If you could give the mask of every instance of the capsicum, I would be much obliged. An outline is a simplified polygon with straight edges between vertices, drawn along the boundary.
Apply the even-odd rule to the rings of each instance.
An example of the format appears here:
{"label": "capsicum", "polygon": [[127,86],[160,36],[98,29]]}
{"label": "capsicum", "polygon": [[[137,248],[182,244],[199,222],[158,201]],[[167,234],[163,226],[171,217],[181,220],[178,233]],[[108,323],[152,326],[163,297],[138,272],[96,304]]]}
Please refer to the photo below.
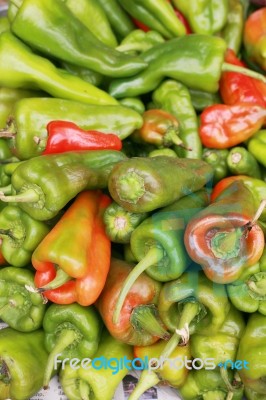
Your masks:
{"label": "capsicum", "polygon": [[242,38],[244,26],[245,19],[244,18],[244,6],[241,0],[229,0],[229,8],[226,23],[222,30],[222,36],[226,42],[229,49],[231,49],[237,54],[239,51],[242,44]]}
{"label": "capsicum", "polygon": [[124,52],[142,52],[148,50],[158,43],[162,43],[165,41],[163,37],[159,32],[155,31],[144,32],[144,31],[140,29],[136,29],[128,34],[122,41],[116,49],[116,50]]}
{"label": "capsicum", "polygon": [[234,146],[236,147],[231,148],[228,155],[227,160],[227,164],[231,174],[229,175],[245,175],[260,179],[261,177],[261,172],[260,167],[254,155],[250,152],[244,147],[238,146]]}
{"label": "capsicum", "polygon": [[265,166],[266,166],[265,154],[266,148],[266,129],[262,129],[264,130],[260,130],[253,135],[248,142],[248,150],[258,161],[260,163]]}
{"label": "capsicum", "polygon": [[266,8],[263,7],[251,13],[245,22],[243,40],[244,45],[247,53],[250,59],[260,66],[266,72],[266,57],[265,53],[266,45]]}
{"label": "capsicum", "polygon": [[229,169],[227,163],[227,158],[229,153],[229,149],[218,149],[204,148],[203,150],[202,159],[213,167],[214,171],[213,182],[215,184],[225,177],[229,174]]}

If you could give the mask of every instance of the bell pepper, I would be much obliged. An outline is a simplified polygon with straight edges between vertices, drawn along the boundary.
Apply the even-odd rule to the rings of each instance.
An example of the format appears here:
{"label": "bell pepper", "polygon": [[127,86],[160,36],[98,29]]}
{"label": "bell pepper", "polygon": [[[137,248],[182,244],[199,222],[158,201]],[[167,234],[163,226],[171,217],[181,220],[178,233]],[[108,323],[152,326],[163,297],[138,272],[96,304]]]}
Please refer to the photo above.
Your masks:
{"label": "bell pepper", "polygon": [[66,121],[50,121],[47,126],[48,137],[46,147],[42,154],[46,154],[61,153],[69,151],[90,150],[101,150],[106,149],[121,150],[122,146],[122,143],[119,137],[112,133],[107,134],[97,131],[85,131],[72,122]]}
{"label": "bell pepper", "polygon": [[105,105],[118,104],[116,100],[109,95],[104,91],[94,86],[80,78],[71,74],[64,70],[55,67],[53,63],[45,58],[33,53],[29,46],[27,45],[10,32],[3,32],[0,36],[0,85],[10,88],[21,89],[42,90],[48,93],[52,96],[66,99],[75,100],[83,103]]}
{"label": "bell pepper", "polygon": [[94,307],[84,307],[76,303],[65,305],[52,304],[46,312],[43,321],[43,327],[45,334],[45,347],[49,354],[45,369],[43,384],[45,389],[48,387],[50,379],[54,369],[61,366],[61,361],[68,357],[73,358],[92,357],[98,349],[102,325],[100,318]]}
{"label": "bell pepper", "polygon": [[226,23],[222,31],[222,36],[226,42],[229,49],[232,49],[237,55],[239,51],[242,44],[242,38],[244,26],[244,7],[241,0],[229,0],[229,9]]}
{"label": "bell pepper", "polygon": [[265,166],[266,166],[265,154],[266,146],[266,129],[258,131],[254,134],[248,142],[248,150],[255,158],[260,163]]}
{"label": "bell pepper", "polygon": [[193,32],[202,34],[211,35],[218,32],[226,25],[227,19],[229,9],[228,0],[193,0],[188,3],[187,1],[183,0],[172,0],[173,3],[178,10],[186,17]]}
{"label": "bell pepper", "polygon": [[[72,64],[91,69],[104,75],[114,77],[120,77],[131,76],[143,69],[148,65],[139,58],[123,54],[104,44],[95,36],[91,32],[83,23],[74,16],[65,3],[60,0],[26,0],[22,0],[17,6],[17,11],[11,22],[11,31],[18,37],[33,48],[51,57],[72,63]],[[66,23],[68,24],[68,30],[65,29]],[[39,22],[36,26],[36,18]]]}
{"label": "bell pepper", "polygon": [[203,160],[212,166],[214,170],[213,183],[215,184],[225,177],[229,174],[229,169],[227,163],[227,157],[229,153],[229,149],[216,149],[204,148],[203,151],[202,160]]}
{"label": "bell pepper", "polygon": [[136,111],[137,113],[142,114],[143,114],[145,110],[145,106],[143,102],[140,98],[134,97],[126,97],[128,98],[124,98],[119,101],[120,105],[124,106]]}
{"label": "bell pepper", "polygon": [[266,57],[265,53],[266,45],[266,8],[263,7],[251,13],[245,22],[244,29],[243,40],[244,46],[249,57],[253,61],[261,67],[266,72]]}
{"label": "bell pepper", "polygon": [[166,41],[163,37],[159,32],[151,30],[146,32],[140,29],[136,29],[129,33],[121,42],[115,49],[122,52],[134,52],[141,53],[148,50],[158,43],[163,43]]}
{"label": "bell pepper", "polygon": [[182,197],[192,193],[202,188],[212,177],[212,167],[203,161],[198,159],[182,159],[164,156],[158,157],[143,157],[131,158],[115,165],[108,179],[108,185],[109,191],[113,199],[120,205],[128,211],[140,213],[152,211],[156,209],[170,204]]}
{"label": "bell pepper", "polygon": [[179,129],[180,129],[179,135],[182,142],[183,146],[174,147],[177,153],[180,157],[191,158],[201,158],[202,152],[202,147],[199,136],[197,115],[191,101],[190,93],[186,87],[177,81],[171,80],[166,80],[152,93],[152,99],[156,105],[176,117],[180,125]]}
{"label": "bell pepper", "polygon": [[230,283],[238,279],[244,270],[257,262],[260,258],[262,254],[264,246],[264,237],[263,232],[257,222],[258,210],[256,209],[254,197],[249,189],[240,180],[233,183],[217,197],[215,201],[198,213],[189,222],[185,230],[184,241],[187,252],[193,261],[201,265],[206,276],[212,281],[219,283]]}
{"label": "bell pepper", "polygon": [[247,361],[248,369],[239,370],[240,377],[245,387],[246,388],[258,393],[258,397],[253,397],[259,400],[259,396],[266,395],[266,387],[265,378],[266,370],[265,361],[266,353],[265,349],[266,327],[266,316],[257,313],[253,313],[249,317],[246,328],[240,342],[237,359]]}
{"label": "bell pepper", "polygon": [[142,127],[137,130],[135,130],[131,136],[132,140],[137,143],[149,143],[153,144],[158,147],[171,147],[174,143],[178,145],[183,146],[183,142],[179,137],[179,122],[176,117],[172,114],[163,110],[157,109],[151,109],[144,112],[142,116],[143,118],[143,123]]}
{"label": "bell pepper", "polygon": [[247,269],[241,274],[240,279],[232,283],[227,286],[227,290],[230,300],[238,310],[248,313],[258,312],[266,316],[266,291],[265,287],[266,275],[266,251],[265,247],[259,262],[251,266]]}
{"label": "bell pepper", "polygon": [[105,225],[105,229],[108,236],[112,242],[117,243],[129,243],[131,235],[134,230],[142,221],[148,217],[148,213],[134,213],[127,211],[122,207],[113,201],[106,209],[103,216]]}
{"label": "bell pepper", "polygon": [[34,273],[30,270],[26,268],[22,269],[10,266],[8,266],[0,269],[0,318],[12,328],[18,331],[25,332],[30,332],[41,328],[46,307],[42,296],[38,293],[30,293],[25,287],[25,285],[29,285],[34,283]]}
{"label": "bell pepper", "polygon": [[145,70],[128,78],[114,79],[110,84],[109,89],[109,93],[116,98],[132,97],[141,95],[156,89],[159,85],[166,77],[174,79],[185,85],[190,89],[200,90],[212,93],[216,93],[219,88],[219,82],[222,72],[227,71],[234,71],[261,80],[266,84],[266,77],[258,72],[234,65],[226,63],[224,59],[227,46],[226,42],[220,37],[205,35],[195,34],[193,35],[186,35],[155,46],[149,50],[141,54],[139,57],[149,64]]}
{"label": "bell pepper", "polygon": [[133,254],[139,262],[128,276],[123,284],[119,295],[114,313],[114,321],[117,321],[120,312],[129,290],[139,276],[145,271],[154,279],[163,282],[167,282],[177,278],[182,274],[190,262],[184,249],[183,240],[184,228],[189,219],[208,203],[208,196],[206,191],[202,190],[175,202],[171,205],[161,210],[145,220],[133,231],[130,240],[131,249]]}
{"label": "bell pepper", "polygon": [[[89,400],[91,397],[94,400],[112,400],[116,390],[119,384],[129,371],[129,365],[122,361],[125,360],[131,362],[133,358],[133,351],[132,347],[114,338],[105,330],[102,335],[98,349],[93,358],[99,362],[95,362],[95,367],[74,369],[68,364],[60,370],[60,382],[64,392],[69,400],[75,400],[80,399]],[[106,362],[108,362],[108,366],[106,368]]]}
{"label": "bell pepper", "polygon": [[129,292],[121,311],[120,317],[114,324],[114,312],[119,294],[124,281],[133,269],[133,265],[118,259],[112,258],[111,262],[110,271],[107,277],[106,283],[101,294],[96,303],[96,306],[100,313],[104,323],[111,335],[115,338],[128,344],[143,346],[149,345],[158,341],[160,337],[165,338],[170,336],[164,327],[158,316],[157,305],[159,295],[161,288],[161,283],[154,280],[144,273],[135,281]]}
{"label": "bell pepper", "polygon": [[261,177],[261,172],[260,167],[255,157],[244,147],[237,146],[232,148],[229,152],[227,159],[228,168],[229,168],[231,175],[245,175],[260,179]]}
{"label": "bell pepper", "polygon": [[23,162],[16,168],[12,175],[11,184],[14,195],[6,196],[0,193],[0,199],[5,202],[16,202],[22,210],[26,212],[33,218],[40,221],[48,220],[57,215],[60,210],[72,199],[79,193],[86,189],[99,189],[106,188],[108,177],[115,163],[125,158],[124,153],[114,150],[90,150],[78,152],[69,152],[58,154],[50,154],[33,158]]}
{"label": "bell pepper", "polygon": [[9,398],[15,400],[27,400],[37,393],[41,389],[44,371],[48,356],[44,346],[44,334],[43,330],[39,330],[32,332],[20,332],[9,327],[0,330],[0,399],[5,400]]}
{"label": "bell pepper", "polygon": [[266,108],[250,103],[242,103],[244,102],[231,105],[219,104],[208,107],[200,114],[200,128],[199,132],[203,145],[210,148],[224,149],[238,145],[251,137],[265,124],[266,118]]}
{"label": "bell pepper", "polygon": [[[109,197],[101,192],[102,191],[85,191],[79,194],[51,231],[45,237],[33,253],[32,258],[32,265],[36,269],[35,280],[35,284],[39,291],[43,293],[45,297],[53,302],[60,304],[68,304],[76,302],[84,306],[90,305],[96,301],[100,294],[104,286],[110,265],[111,247],[111,243],[105,232],[103,220],[103,213],[111,201]],[[69,232],[73,233],[70,238]],[[82,250],[80,246],[82,240]]]}
{"label": "bell pepper", "polygon": [[139,113],[127,107],[121,106],[106,106],[82,104],[78,102],[56,98],[34,98],[19,100],[15,106],[6,128],[0,132],[0,137],[7,138],[10,149],[21,160],[32,158],[41,154],[45,149],[47,142],[47,124],[53,120],[68,121],[75,123],[82,129],[91,130],[98,130],[105,133],[113,132],[122,140],[129,136],[134,130],[140,128],[143,123],[143,119]]}
{"label": "bell pepper", "polygon": [[39,244],[48,233],[50,229],[45,222],[35,220],[20,208],[14,205],[7,205],[0,213],[0,237],[2,241],[1,246],[2,253],[6,261],[10,264],[16,267],[22,267],[26,266],[30,263],[32,254]]}

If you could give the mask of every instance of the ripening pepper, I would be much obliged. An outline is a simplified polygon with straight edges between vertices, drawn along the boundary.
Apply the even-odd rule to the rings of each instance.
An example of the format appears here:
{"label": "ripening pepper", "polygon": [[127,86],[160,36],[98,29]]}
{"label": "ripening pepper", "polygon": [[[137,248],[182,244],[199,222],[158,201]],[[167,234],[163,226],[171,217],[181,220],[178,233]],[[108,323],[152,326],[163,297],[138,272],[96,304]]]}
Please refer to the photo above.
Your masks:
{"label": "ripening pepper", "polygon": [[8,266],[0,269],[0,318],[12,328],[18,331],[25,332],[30,332],[38,329],[42,327],[43,318],[46,308],[44,300],[41,294],[37,293],[32,293],[27,290],[25,286],[28,285],[34,284],[34,272],[25,268],[22,269],[10,266]]}
{"label": "ripening pepper", "polygon": [[102,327],[102,323],[98,314],[93,306],[87,307],[82,306],[76,303],[65,305],[52,304],[46,311],[43,321],[43,327],[45,334],[45,338],[44,345],[49,354],[45,369],[43,384],[44,388],[48,387],[53,370],[61,366],[61,361],[67,357],[72,358],[92,357],[98,349]]}
{"label": "ripening pepper", "polygon": [[162,35],[157,31],[153,31],[145,32],[140,29],[136,29],[131,32],[124,38],[116,49],[117,50],[123,52],[134,52],[141,53],[148,50],[158,43],[164,43],[165,41]]}
{"label": "ripening pepper", "polygon": [[1,249],[3,256],[10,265],[17,267],[22,267],[26,266],[30,263],[33,252],[48,233],[50,229],[46,223],[42,221],[37,221],[16,205],[7,205],[0,213],[0,227]]}
{"label": "ripening pepper", "polygon": [[115,163],[125,158],[124,153],[114,150],[87,150],[89,151],[72,152],[44,155],[27,160],[20,164],[15,170],[12,175],[11,181],[12,191],[16,194],[8,196],[0,193],[0,199],[5,202],[16,202],[22,210],[26,212],[33,218],[40,221],[48,220],[57,215],[60,210],[72,199],[79,193],[86,189],[99,189],[106,188],[108,177]]}
{"label": "ripening pepper", "polygon": [[118,340],[133,345],[144,346],[149,345],[158,341],[160,337],[165,338],[170,336],[164,327],[158,315],[157,304],[159,295],[161,288],[161,283],[154,280],[144,273],[135,281],[128,294],[122,307],[120,316],[114,323],[114,311],[116,307],[116,303],[123,284],[125,280],[132,270],[134,265],[118,259],[112,258],[111,262],[110,271],[107,277],[106,283],[102,292],[96,303],[96,306],[100,313],[104,323],[111,335]]}
{"label": "ripening pepper", "polygon": [[[130,346],[116,339],[109,334],[107,330],[104,329],[98,349],[93,358],[98,360],[94,363],[95,367],[88,365],[88,367],[81,367],[77,369],[73,369],[70,365],[66,364],[65,368],[60,370],[60,382],[64,392],[69,400],[78,400],[82,399],[87,400],[91,398],[94,400],[112,400],[118,386],[129,371],[129,364],[133,358],[133,348]],[[121,364],[121,361],[127,360]],[[86,353],[83,358],[87,357]]]}
{"label": "ripening pepper", "polygon": [[37,393],[41,389],[44,373],[45,366],[48,358],[48,354],[44,346],[44,334],[43,330],[39,330],[32,332],[20,332],[9,327],[0,330],[0,400],[12,399],[13,400],[27,400]]}
{"label": "ripening pepper", "polygon": [[215,184],[225,177],[229,174],[229,169],[227,163],[227,158],[229,153],[229,149],[216,149],[204,148],[203,151],[202,160],[203,160],[212,166],[214,170],[213,183]]}
{"label": "ripening pepper", "polygon": [[194,216],[190,221],[186,228],[184,236],[184,240],[187,252],[193,261],[201,265],[207,277],[211,280],[218,283],[230,283],[236,280],[240,277],[243,270],[256,263],[260,258],[262,254],[264,246],[264,237],[263,232],[257,222],[257,211],[254,198],[251,191],[250,191],[241,180],[234,182],[217,197],[216,200]]}
{"label": "ripening pepper", "polygon": [[229,7],[226,24],[224,26],[222,32],[222,36],[226,42],[228,48],[233,50],[237,55],[239,51],[242,44],[242,38],[244,26],[245,19],[244,18],[244,6],[242,0],[229,0]]}
{"label": "ripening pepper", "polygon": [[257,132],[252,136],[248,142],[248,150],[257,160],[261,164],[266,167],[265,150],[266,152],[266,129],[264,129]]}
{"label": "ripening pepper", "polygon": [[251,13],[245,22],[244,28],[243,41],[245,49],[249,58],[261,67],[266,72],[266,7],[263,7]]}
{"label": "ripening pepper", "polygon": [[261,177],[261,172],[260,167],[254,155],[248,151],[245,147],[236,146],[231,148],[228,155],[227,160],[227,164],[231,175],[245,175],[260,179]]}
{"label": "ripening pepper", "polygon": [[84,306],[92,305],[99,296],[104,286],[110,265],[111,249],[111,243],[105,232],[105,227],[103,221],[103,214],[106,208],[111,202],[110,198],[99,190],[81,192],[52,229],[44,238],[34,251],[32,257],[32,265],[36,269],[35,282],[38,291],[42,292],[45,297],[55,303],[60,304],[68,304],[76,302]]}
{"label": "ripening pepper", "polygon": [[[18,37],[33,48],[51,57],[72,63],[72,64],[91,69],[104,75],[115,77],[121,77],[130,76],[135,74],[146,67],[147,65],[144,61],[138,58],[123,54],[104,44],[94,35],[90,31],[81,21],[74,16],[65,3],[60,0],[21,0],[17,6],[16,12],[11,21],[11,31]],[[66,22],[69,28],[66,31]],[[38,24],[35,23],[37,18]]]}

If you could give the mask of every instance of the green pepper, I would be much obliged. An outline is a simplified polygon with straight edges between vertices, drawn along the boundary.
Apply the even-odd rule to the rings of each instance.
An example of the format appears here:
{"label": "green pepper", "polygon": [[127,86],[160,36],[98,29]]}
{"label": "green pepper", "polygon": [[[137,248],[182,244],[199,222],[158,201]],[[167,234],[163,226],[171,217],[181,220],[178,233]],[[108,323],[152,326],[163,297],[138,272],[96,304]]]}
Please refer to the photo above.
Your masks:
{"label": "green pepper", "polygon": [[266,366],[265,362],[266,356],[266,316],[256,313],[254,313],[249,317],[245,331],[241,339],[237,356],[237,359],[245,361],[248,368],[244,368],[238,371],[245,388],[258,393],[258,397],[254,397],[258,400],[260,395],[262,399],[266,394]]}
{"label": "green pepper", "polygon": [[231,149],[227,157],[227,164],[230,171],[232,175],[246,175],[251,177],[261,179],[261,173],[259,165],[254,155],[245,148],[244,147],[236,146]]}
{"label": "green pepper", "polygon": [[44,347],[44,333],[41,329],[33,332],[20,332],[9,327],[0,330],[0,399],[5,400],[9,398],[13,400],[28,400],[41,389],[45,365],[47,361],[48,355]]}
{"label": "green pepper", "polygon": [[189,91],[191,99],[192,104],[196,111],[202,111],[207,107],[216,104],[221,103],[221,99],[218,92],[216,93],[210,93],[189,88]]}
{"label": "green pepper", "polygon": [[177,81],[171,80],[166,80],[153,92],[152,98],[155,104],[159,107],[175,116],[180,124],[180,131],[179,135],[184,147],[179,146],[175,146],[175,150],[180,157],[191,158],[201,158],[202,150],[201,142],[198,131],[198,122],[196,113],[191,101],[190,93],[186,87]]}
{"label": "green pepper", "polygon": [[62,67],[71,74],[77,76],[83,80],[95,86],[99,86],[102,84],[104,76],[99,73],[95,71],[89,69],[74,65],[70,63],[64,62],[61,63]]}
{"label": "green pepper", "polygon": [[8,160],[12,158],[12,154],[9,148],[7,141],[3,139],[0,139],[0,162]]}
{"label": "green pepper", "polygon": [[129,33],[130,34],[124,38],[116,49],[117,50],[123,52],[136,52],[141,53],[148,50],[158,43],[164,43],[165,41],[163,37],[159,32],[151,30],[145,33],[142,29],[137,29]]}
{"label": "green pepper", "polygon": [[190,26],[193,32],[201,34],[211,35],[218,32],[226,25],[229,8],[228,0],[199,0],[188,2],[185,0],[173,0],[173,3],[176,7],[188,20]]}
{"label": "green pepper", "polygon": [[15,195],[7,196],[1,195],[0,198],[5,202],[17,202],[20,208],[30,215],[34,219],[41,221],[50,219],[57,215],[60,210],[72,199],[79,193],[86,189],[99,189],[107,187],[107,183],[108,177],[115,163],[125,158],[125,156],[122,152],[109,150],[73,152],[69,152],[58,154],[53,154],[36,157],[21,163],[12,174],[11,183]]}
{"label": "green pepper", "polygon": [[[97,400],[112,400],[112,399],[119,384],[129,371],[129,366],[123,363],[121,367],[121,360],[131,361],[133,358],[132,346],[126,344],[113,338],[105,329],[102,335],[98,350],[93,357],[99,361],[95,363],[95,367],[85,368],[74,369],[69,366],[71,365],[66,364],[65,368],[60,370],[60,382],[64,392],[69,400],[78,400],[82,399],[86,400],[90,399]],[[118,362],[120,362],[120,367],[118,367]],[[105,366],[108,361],[108,367]],[[86,353],[83,358],[87,357]]]}
{"label": "green pepper", "polygon": [[165,148],[161,149],[157,149],[152,151],[147,155],[150,157],[165,156],[178,158],[178,156],[174,150],[169,148]]}
{"label": "green pepper", "polygon": [[266,315],[266,248],[265,248],[261,258],[260,258],[259,262],[248,268],[244,271],[240,277],[240,279],[227,286],[228,295],[231,301],[238,310],[248,313],[258,312],[264,315]]}
{"label": "green pepper", "polygon": [[213,167],[214,171],[213,182],[215,184],[222,179],[226,177],[229,173],[229,169],[227,163],[227,158],[229,153],[229,149],[216,149],[204,148],[203,153],[202,159]]}
{"label": "green pepper", "polygon": [[266,147],[266,129],[263,129],[254,134],[248,142],[248,150],[257,160],[259,162],[264,166],[266,167],[266,161],[265,157]]}
{"label": "green pepper", "polygon": [[10,30],[10,24],[9,20],[7,16],[0,16],[0,34],[5,31]]}
{"label": "green pepper", "polygon": [[[81,67],[88,68],[107,76],[116,77],[123,77],[133,75],[147,66],[145,62],[138,58],[123,54],[104,44],[86,28],[86,26],[74,16],[65,3],[60,0],[22,0],[17,3],[17,11],[11,23],[11,30],[17,36],[32,47],[51,57],[72,63]],[[68,27],[66,31],[66,23]]]}
{"label": "green pepper", "polygon": [[42,327],[42,323],[46,307],[43,298],[41,294],[28,291],[25,286],[28,285],[34,285],[34,273],[30,270],[25,268],[21,269],[15,267],[9,266],[0,269],[0,318],[12,328],[22,332],[30,332],[38,329]]}
{"label": "green pepper", "polygon": [[241,0],[229,0],[229,11],[227,17],[227,21],[221,33],[223,37],[227,44],[228,48],[232,49],[238,55],[242,42],[242,37],[244,26],[244,7]]}
{"label": "green pepper", "polygon": [[37,221],[17,206],[13,205],[7,205],[0,213],[0,228],[1,250],[4,257],[8,263],[16,267],[24,267],[30,263],[32,254],[39,244],[51,229],[42,221]]}
{"label": "green pepper", "polygon": [[9,146],[14,154],[21,159],[28,159],[39,155],[45,150],[48,136],[46,127],[49,122],[55,120],[70,121],[77,124],[81,128],[87,130],[97,130],[108,133],[112,132],[119,136],[121,140],[127,137],[136,129],[141,128],[143,121],[139,113],[126,107],[120,106],[106,106],[82,104],[78,102],[56,98],[32,98],[19,100],[15,106],[7,128],[0,133],[4,137],[8,138]]}
{"label": "green pepper", "polygon": [[170,204],[182,197],[200,189],[212,178],[212,167],[203,161],[198,159],[185,159],[163,156],[157,157],[134,157],[118,163],[113,169],[108,180],[108,185],[111,196],[116,202],[128,211],[140,213],[143,212],[148,212]]}
{"label": "green pepper", "polygon": [[246,387],[244,392],[245,394],[245,398],[248,400],[264,400],[265,398],[265,394],[261,394],[251,389]]}
{"label": "green pepper", "polygon": [[132,97],[127,97],[129,98],[124,98],[119,101],[119,102],[122,106],[130,108],[133,110],[134,110],[140,114],[143,114],[145,110],[145,106],[141,99],[140,98]]}
{"label": "green pepper", "polygon": [[44,388],[48,387],[49,381],[52,374],[53,370],[60,366],[62,360],[67,357],[71,358],[78,357],[92,357],[98,349],[102,325],[99,315],[93,306],[86,307],[75,303],[65,305],[53,304],[49,307],[45,314],[43,321],[43,327],[45,334],[45,347],[49,354],[48,360],[46,365],[43,383]]}
{"label": "green pepper", "polygon": [[11,157],[11,158],[7,160],[3,160],[3,162],[0,166],[0,179],[1,191],[5,194],[11,194],[11,177],[16,168],[17,168],[22,162],[14,160],[15,158],[16,157]]}

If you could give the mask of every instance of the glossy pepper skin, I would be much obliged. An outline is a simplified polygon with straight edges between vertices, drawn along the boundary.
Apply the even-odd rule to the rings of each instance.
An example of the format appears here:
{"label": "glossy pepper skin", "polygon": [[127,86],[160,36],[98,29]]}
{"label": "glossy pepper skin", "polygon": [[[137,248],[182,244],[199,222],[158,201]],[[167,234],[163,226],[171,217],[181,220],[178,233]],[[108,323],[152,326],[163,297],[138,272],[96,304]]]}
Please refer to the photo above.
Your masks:
{"label": "glossy pepper skin", "polygon": [[45,366],[48,358],[48,354],[44,347],[44,334],[43,330],[39,330],[32,332],[19,332],[9,327],[0,330],[0,369],[1,373],[0,382],[0,399],[3,400],[10,398],[17,400],[27,400],[35,394],[41,389]]}
{"label": "glossy pepper skin", "polygon": [[[46,366],[43,384],[44,388],[48,387],[51,376],[55,367],[55,360],[62,360],[67,357],[81,359],[85,357],[92,357],[98,349],[102,327],[102,323],[98,314],[94,307],[84,307],[74,302],[73,304],[65,305],[52,304],[46,312],[43,321],[43,327],[45,334],[45,347],[49,354]],[[60,367],[60,362],[56,365]]]}
{"label": "glossy pepper skin", "polygon": [[164,43],[165,41],[162,35],[157,31],[153,31],[153,30],[146,32],[140,29],[136,29],[131,32],[124,38],[116,49],[116,50],[124,52],[135,53],[141,53],[148,50],[158,43]]}
{"label": "glossy pepper skin", "polygon": [[241,339],[237,356],[237,359],[246,360],[248,364],[248,369],[239,370],[239,374],[244,386],[252,391],[257,392],[261,396],[266,394],[265,373],[266,375],[265,358],[266,357],[265,350],[266,324],[266,316],[254,312],[249,318],[247,324],[246,329]]}
{"label": "glossy pepper skin", "polygon": [[222,31],[222,36],[226,42],[229,49],[232,49],[237,55],[239,51],[242,44],[242,38],[244,26],[245,19],[244,18],[244,6],[241,0],[229,0],[228,5],[229,3],[229,8],[227,16],[227,20],[225,25]]}
{"label": "glossy pepper skin", "polygon": [[[82,22],[78,20],[61,0],[22,0],[11,23],[11,29],[13,33],[32,47],[49,56],[81,66],[112,77],[123,77],[133,75],[146,67],[146,63],[140,59],[123,54],[104,44],[95,36],[90,31]],[[67,33],[65,28],[66,20],[68,24],[68,28]],[[36,26],[36,17],[39,22]]]}
{"label": "glossy pepper skin", "polygon": [[265,154],[266,148],[266,129],[262,129],[255,133],[248,142],[248,151],[256,158],[258,162],[265,166],[266,166]]}
{"label": "glossy pepper skin", "polygon": [[243,40],[244,45],[247,53],[250,59],[260,66],[266,72],[266,57],[265,53],[266,45],[266,7],[263,7],[250,14],[245,22]]}
{"label": "glossy pepper skin", "polygon": [[210,148],[224,149],[238,145],[251,137],[262,127],[265,122],[266,114],[266,108],[250,103],[245,103],[241,102],[230,106],[223,104],[214,105],[207,108],[200,114],[200,128],[199,133],[203,145]]}
{"label": "glossy pepper skin", "polygon": [[261,177],[261,172],[260,167],[254,155],[247,150],[246,148],[238,146],[234,146],[229,152],[227,159],[227,164],[230,171],[230,175],[245,175],[260,179]]}
{"label": "glossy pepper skin", "polygon": [[192,103],[190,94],[187,88],[179,82],[172,80],[166,80],[153,92],[152,99],[156,105],[176,117],[180,126],[180,131],[179,135],[182,142],[183,146],[175,146],[175,150],[180,157],[189,158],[196,158],[200,159],[202,154],[202,147],[199,136],[197,115],[193,106]]}
{"label": "glossy pepper skin", "polygon": [[52,96],[67,99],[74,100],[89,104],[117,104],[116,100],[102,90],[94,86],[80,78],[71,74],[64,70],[56,68],[54,64],[45,58],[33,53],[29,46],[27,45],[10,32],[3,32],[0,37],[0,84],[8,88],[42,90],[48,93]]}
{"label": "glossy pepper skin", "polygon": [[10,266],[8,266],[0,269],[0,318],[12,328],[21,332],[30,332],[38,329],[42,327],[42,323],[46,307],[41,294],[29,292],[25,287],[25,285],[30,285],[34,283],[34,274],[31,270],[24,268],[22,269]]}
{"label": "glossy pepper skin", "polygon": [[212,167],[201,160],[195,159],[182,159],[164,156],[146,158],[142,157],[134,157],[119,163],[113,168],[108,180],[108,186],[110,194],[115,201],[128,211],[135,212],[148,212],[170,204],[182,197],[192,193],[202,188],[212,177]]}
{"label": "glossy pepper skin", "polygon": [[36,248],[48,233],[50,229],[46,223],[42,221],[38,221],[29,216],[29,215],[20,208],[14,205],[7,205],[0,213],[0,237],[2,241],[1,247],[2,253],[8,263],[16,267],[25,267],[30,263],[32,254]]}
{"label": "glossy pepper skin", "polygon": [[[44,296],[55,303],[62,304],[68,304],[76,302],[84,306],[88,306],[95,302],[99,296],[104,286],[110,266],[111,248],[111,243],[105,232],[103,220],[103,214],[106,208],[111,202],[110,198],[99,190],[80,192],[73,202],[54,227],[45,237],[33,253],[32,258],[32,265],[36,270],[35,283]],[[71,237],[68,235],[71,231]]]}
{"label": "glossy pepper skin", "polygon": [[18,166],[12,175],[11,181],[12,189],[15,195],[11,196],[0,195],[1,199],[5,202],[18,202],[19,207],[33,218],[40,221],[48,220],[57,215],[60,210],[72,199],[79,193],[86,189],[101,189],[107,187],[107,179],[115,163],[125,158],[125,155],[121,152],[113,150],[87,150],[89,151],[69,152],[58,154],[52,154],[36,157],[23,162],[22,164]]}
{"label": "glossy pepper skin", "polygon": [[230,283],[236,280],[240,277],[243,270],[256,263],[260,258],[262,254],[264,246],[264,236],[262,230],[256,221],[251,222],[255,216],[257,210],[252,192],[239,180],[233,183],[217,197],[215,201],[201,211],[190,221],[185,230],[184,241],[186,249],[192,260],[200,264],[208,278],[212,281],[219,283]]}
{"label": "glossy pepper skin", "polygon": [[132,270],[133,265],[121,260],[112,258],[110,270],[107,278],[105,286],[101,294],[96,303],[96,306],[99,311],[105,325],[112,336],[118,340],[131,345],[145,346],[154,343],[159,340],[159,337],[167,337],[167,333],[163,327],[158,316],[157,305],[159,295],[161,288],[161,283],[154,280],[144,273],[136,280],[129,293],[122,308],[118,323],[113,322],[114,311],[121,287],[126,278]]}
{"label": "glossy pepper skin", "polygon": [[69,151],[90,150],[101,150],[105,149],[116,150],[121,150],[122,146],[121,140],[114,134],[107,134],[97,131],[85,131],[72,122],[66,121],[50,121],[47,126],[48,137],[46,147],[42,154],[48,154],[61,153]]}
{"label": "glossy pepper skin", "polygon": [[[128,360],[133,360],[133,351],[132,347],[114,338],[104,329],[98,349],[93,358],[101,359],[103,357],[108,359],[110,364],[110,367],[99,370],[92,368],[86,369],[82,367],[76,370],[72,368],[67,364],[65,368],[60,370],[60,382],[64,391],[64,392],[69,400],[86,399],[92,396],[93,400],[112,400],[115,392],[119,384],[129,371],[124,364],[121,368],[117,368],[117,361],[125,358]],[[114,359],[113,362],[109,359]],[[97,366],[100,366],[97,361]]]}
{"label": "glossy pepper skin", "polygon": [[69,121],[78,125],[81,129],[90,130],[99,130],[105,133],[111,132],[117,135],[121,140],[126,138],[136,129],[140,128],[143,123],[143,119],[139,113],[131,109],[120,105],[114,106],[106,106],[83,104],[79,102],[57,98],[34,98],[30,99],[24,99],[17,102],[9,119],[7,127],[0,133],[0,137],[2,136],[8,140],[9,147],[18,158],[24,160],[40,155],[45,149],[48,137],[47,130],[47,124],[54,120]]}
{"label": "glossy pepper skin", "polygon": [[216,149],[204,148],[203,151],[202,159],[213,167],[214,171],[213,182],[215,184],[225,177],[229,174],[229,169],[227,163],[227,158],[229,153],[229,149]]}

